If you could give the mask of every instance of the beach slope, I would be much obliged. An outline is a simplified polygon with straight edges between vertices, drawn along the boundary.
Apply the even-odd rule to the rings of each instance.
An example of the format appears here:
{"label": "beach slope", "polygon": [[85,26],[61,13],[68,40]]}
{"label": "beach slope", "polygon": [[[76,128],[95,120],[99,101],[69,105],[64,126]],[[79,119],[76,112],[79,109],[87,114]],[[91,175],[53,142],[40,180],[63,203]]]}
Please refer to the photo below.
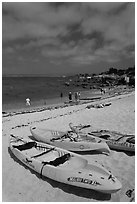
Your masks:
{"label": "beach slope", "polygon": [[[91,126],[83,131],[87,132],[93,130],[98,130],[102,129],[120,132],[124,134],[135,134],[135,92],[117,96],[99,101],[96,103],[102,103],[111,102],[111,105],[103,108],[92,108],[88,109],[86,103],[84,104],[57,108],[53,107],[52,109],[41,111],[35,111],[31,113],[22,113],[15,115],[10,115],[2,118],[2,200],[5,202],[78,202],[101,202],[105,201],[112,202],[125,202],[134,201],[134,192],[131,191],[135,188],[135,155],[123,152],[111,151],[109,156],[102,154],[94,153],[84,154],[90,163],[92,159],[94,159],[105,166],[109,170],[119,179],[122,184],[122,189],[116,193],[111,195],[95,192],[97,191],[88,190],[70,186],[57,182],[45,177],[41,179],[39,175],[26,167],[14,157],[9,148],[9,135],[12,134],[32,138],[30,131],[30,126],[38,125],[46,128],[64,131],[70,130],[69,125],[70,121],[75,125],[83,124]],[[89,105],[93,103],[88,103]]]}

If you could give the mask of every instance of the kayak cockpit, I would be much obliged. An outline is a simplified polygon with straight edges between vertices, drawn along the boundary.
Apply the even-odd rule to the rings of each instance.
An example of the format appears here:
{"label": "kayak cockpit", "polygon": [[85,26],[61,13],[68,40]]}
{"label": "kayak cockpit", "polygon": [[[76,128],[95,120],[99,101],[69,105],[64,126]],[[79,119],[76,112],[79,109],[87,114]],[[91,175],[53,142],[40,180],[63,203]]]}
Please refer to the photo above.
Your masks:
{"label": "kayak cockpit", "polygon": [[64,168],[68,168],[73,169],[82,168],[87,165],[87,160],[79,157],[74,156],[74,155],[67,152],[60,150],[54,148],[56,147],[50,147],[39,144],[38,144],[35,142],[28,142],[23,144],[17,145],[13,145],[13,148],[15,148],[22,152],[22,153],[30,159],[35,159],[39,162],[46,165],[51,165],[56,167],[58,166]]}

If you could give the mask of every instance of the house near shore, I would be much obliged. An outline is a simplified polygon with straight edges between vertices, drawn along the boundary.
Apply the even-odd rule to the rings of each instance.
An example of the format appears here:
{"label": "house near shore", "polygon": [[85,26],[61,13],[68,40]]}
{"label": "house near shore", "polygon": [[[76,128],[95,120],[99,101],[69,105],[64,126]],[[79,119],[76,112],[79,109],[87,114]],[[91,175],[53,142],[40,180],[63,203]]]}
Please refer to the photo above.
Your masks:
{"label": "house near shore", "polygon": [[135,85],[135,76],[129,74],[126,74],[122,75],[122,77],[126,84],[131,85]]}
{"label": "house near shore", "polygon": [[65,83],[66,86],[73,86],[85,88],[90,89],[96,89],[107,86],[124,85],[135,86],[135,67],[130,67],[127,69],[120,69],[110,68],[108,71],[100,73],[101,74],[78,74],[74,76],[68,77]]}
{"label": "house near shore", "polygon": [[124,77],[126,83],[130,83],[129,82],[130,77],[126,75]]}
{"label": "house near shore", "polygon": [[104,78],[117,79],[119,76],[115,74],[98,74],[100,75],[95,75],[94,78]]}

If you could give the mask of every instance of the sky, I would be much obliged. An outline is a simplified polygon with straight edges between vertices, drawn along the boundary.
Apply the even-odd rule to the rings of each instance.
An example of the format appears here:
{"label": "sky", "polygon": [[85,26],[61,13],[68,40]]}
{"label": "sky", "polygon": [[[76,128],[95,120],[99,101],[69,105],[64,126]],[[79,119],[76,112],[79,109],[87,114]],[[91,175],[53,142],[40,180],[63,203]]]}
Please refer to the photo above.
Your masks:
{"label": "sky", "polygon": [[3,2],[2,5],[2,74],[14,74],[37,75],[37,74],[49,76],[78,74],[81,73],[99,73],[107,70],[111,67],[119,69],[125,69],[134,66],[135,62],[135,2],[53,2]]}

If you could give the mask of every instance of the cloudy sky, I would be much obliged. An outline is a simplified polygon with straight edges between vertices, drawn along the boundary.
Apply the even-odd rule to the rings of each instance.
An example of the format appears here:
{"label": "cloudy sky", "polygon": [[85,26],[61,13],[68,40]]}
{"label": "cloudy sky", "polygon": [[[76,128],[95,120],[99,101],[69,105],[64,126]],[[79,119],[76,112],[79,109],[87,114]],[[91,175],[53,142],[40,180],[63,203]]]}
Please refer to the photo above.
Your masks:
{"label": "cloudy sky", "polygon": [[52,2],[44,2],[40,3],[34,2],[2,2],[2,39],[3,43],[2,52],[2,68],[3,74],[33,74],[56,75],[82,73],[92,73],[106,71],[109,67],[122,68],[120,69],[127,68],[134,65],[135,55],[135,2],[91,2],[79,2],[81,3],[73,2],[60,3]]}

